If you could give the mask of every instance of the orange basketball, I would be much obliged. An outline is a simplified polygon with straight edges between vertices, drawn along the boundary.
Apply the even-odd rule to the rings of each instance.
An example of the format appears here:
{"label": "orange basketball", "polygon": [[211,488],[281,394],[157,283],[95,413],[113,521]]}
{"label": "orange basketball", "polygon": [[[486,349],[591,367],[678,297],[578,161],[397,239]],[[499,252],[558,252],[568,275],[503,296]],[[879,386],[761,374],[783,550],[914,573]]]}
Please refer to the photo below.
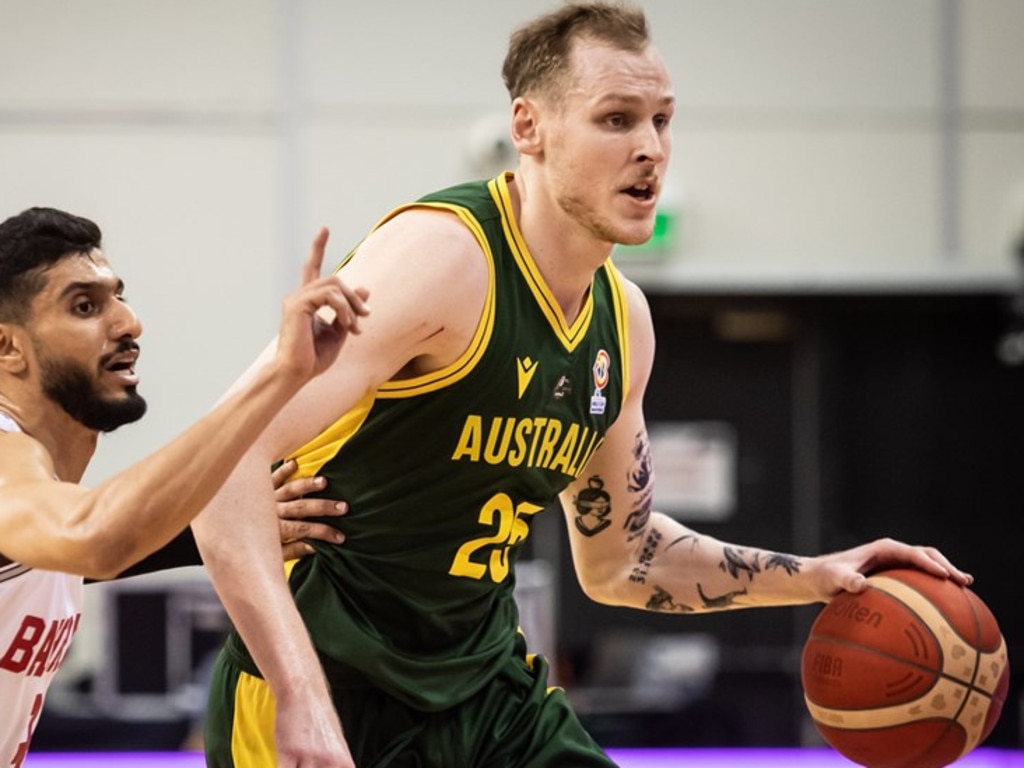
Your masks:
{"label": "orange basketball", "polygon": [[814,622],[802,652],[801,673],[806,704],[819,732],[832,747],[853,761],[870,768],[938,768],[957,761],[984,741],[998,720],[1009,685],[1008,650],[992,612],[971,590],[914,569],[892,569],[870,576],[867,589],[859,594],[841,593],[825,607]]}

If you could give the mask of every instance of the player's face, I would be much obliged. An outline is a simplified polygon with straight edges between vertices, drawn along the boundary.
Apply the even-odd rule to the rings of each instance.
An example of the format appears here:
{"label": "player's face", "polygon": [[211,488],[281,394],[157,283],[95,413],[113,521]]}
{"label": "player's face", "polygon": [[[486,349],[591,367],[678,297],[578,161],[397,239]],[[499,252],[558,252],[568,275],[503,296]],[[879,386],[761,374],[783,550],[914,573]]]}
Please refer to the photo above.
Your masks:
{"label": "player's face", "polygon": [[572,56],[574,77],[560,105],[548,105],[555,109],[544,151],[556,203],[563,211],[604,243],[639,244],[649,239],[653,231],[656,209],[671,151],[670,123],[675,107],[668,74],[657,50],[650,46],[640,53],[631,53],[600,43],[577,41]]}
{"label": "player's face", "polygon": [[136,390],[139,381],[134,368],[139,352],[136,340],[143,330],[137,316],[124,301],[122,284],[101,253],[95,251],[88,256],[75,255],[64,258],[46,271],[47,285],[33,300],[31,320],[27,324],[31,331],[42,393],[88,428],[106,432],[139,419],[145,413],[146,403]]}

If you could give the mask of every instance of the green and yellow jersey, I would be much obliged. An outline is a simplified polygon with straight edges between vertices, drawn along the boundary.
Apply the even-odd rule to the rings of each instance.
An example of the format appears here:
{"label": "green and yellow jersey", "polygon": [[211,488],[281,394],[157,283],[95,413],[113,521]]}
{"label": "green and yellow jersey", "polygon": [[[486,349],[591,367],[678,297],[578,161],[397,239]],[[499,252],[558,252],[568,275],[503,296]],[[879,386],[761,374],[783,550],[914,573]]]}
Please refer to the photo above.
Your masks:
{"label": "green and yellow jersey", "polygon": [[[314,542],[316,554],[289,565],[289,584],[333,686],[372,685],[425,712],[445,709],[471,696],[493,677],[512,652],[519,619],[513,596],[515,562],[535,515],[552,504],[569,482],[580,475],[620,410],[628,378],[626,303],[619,274],[610,262],[597,271],[583,309],[570,326],[565,321],[523,241],[512,215],[507,174],[486,182],[474,182],[450,188],[393,211],[381,223],[415,206],[450,210],[472,231],[484,253],[491,273],[487,299],[472,343],[462,356],[448,367],[420,377],[387,382],[296,453],[302,475],[322,474],[329,482],[323,496],[347,500],[351,511],[343,518],[326,520],[346,532],[343,546]],[[228,646],[245,666],[256,672],[237,635]]]}

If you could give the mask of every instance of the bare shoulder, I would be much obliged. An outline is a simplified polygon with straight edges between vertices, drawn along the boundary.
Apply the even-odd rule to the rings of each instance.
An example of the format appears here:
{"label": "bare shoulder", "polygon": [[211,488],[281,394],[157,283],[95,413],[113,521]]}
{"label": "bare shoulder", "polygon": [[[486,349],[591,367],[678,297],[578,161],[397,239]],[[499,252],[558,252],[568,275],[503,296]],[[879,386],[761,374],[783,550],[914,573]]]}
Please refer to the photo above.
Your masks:
{"label": "bare shoulder", "polygon": [[407,270],[416,270],[415,274],[426,277],[465,270],[487,272],[480,244],[467,226],[454,214],[445,210],[415,207],[403,211],[383,224],[369,235],[361,246],[354,262],[369,259],[397,260]]}
{"label": "bare shoulder", "polygon": [[414,207],[402,212],[373,231],[340,273],[347,282],[369,288],[374,320],[368,323],[360,342],[394,351],[393,369],[419,373],[449,364],[466,349],[482,316],[491,278],[491,272],[482,247],[468,227],[455,215],[447,211]]}
{"label": "bare shoulder", "polygon": [[650,307],[646,296],[640,286],[620,273],[620,280],[622,284],[630,320],[630,338],[632,343],[649,339],[653,342],[654,331]]}
{"label": "bare shoulder", "polygon": [[15,561],[31,564],[32,546],[48,546],[45,537],[39,536],[34,526],[47,520],[46,508],[64,495],[59,490],[65,485],[57,482],[51,456],[37,440],[22,433],[0,431],[0,538],[3,542],[3,551],[0,555],[0,566]]}
{"label": "bare shoulder", "polygon": [[652,369],[655,350],[655,333],[649,303],[641,287],[624,276],[620,276],[627,304],[629,319],[629,340],[631,367],[631,387],[633,392],[642,394]]}
{"label": "bare shoulder", "polygon": [[0,485],[9,485],[27,481],[54,480],[54,468],[51,457],[44,447],[35,439],[23,433],[18,432],[0,433]]}
{"label": "bare shoulder", "polygon": [[650,316],[650,311],[648,302],[646,296],[640,286],[635,282],[627,277],[619,271],[619,278],[623,286],[624,292],[627,299],[629,311],[632,314],[639,312],[648,317]]}

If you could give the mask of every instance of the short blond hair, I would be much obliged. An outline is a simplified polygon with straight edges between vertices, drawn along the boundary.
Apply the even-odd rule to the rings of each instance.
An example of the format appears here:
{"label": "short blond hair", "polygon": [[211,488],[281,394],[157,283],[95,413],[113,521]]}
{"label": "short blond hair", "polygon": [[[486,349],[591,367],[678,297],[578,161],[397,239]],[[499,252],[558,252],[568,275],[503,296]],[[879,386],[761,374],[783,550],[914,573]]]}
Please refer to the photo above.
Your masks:
{"label": "short blond hair", "polygon": [[630,52],[642,52],[650,43],[650,34],[645,14],[641,8],[628,2],[570,2],[562,7],[521,25],[512,34],[502,71],[503,79],[511,99],[529,95],[552,94],[565,89],[570,72],[569,60],[575,41],[585,39],[606,43]]}

